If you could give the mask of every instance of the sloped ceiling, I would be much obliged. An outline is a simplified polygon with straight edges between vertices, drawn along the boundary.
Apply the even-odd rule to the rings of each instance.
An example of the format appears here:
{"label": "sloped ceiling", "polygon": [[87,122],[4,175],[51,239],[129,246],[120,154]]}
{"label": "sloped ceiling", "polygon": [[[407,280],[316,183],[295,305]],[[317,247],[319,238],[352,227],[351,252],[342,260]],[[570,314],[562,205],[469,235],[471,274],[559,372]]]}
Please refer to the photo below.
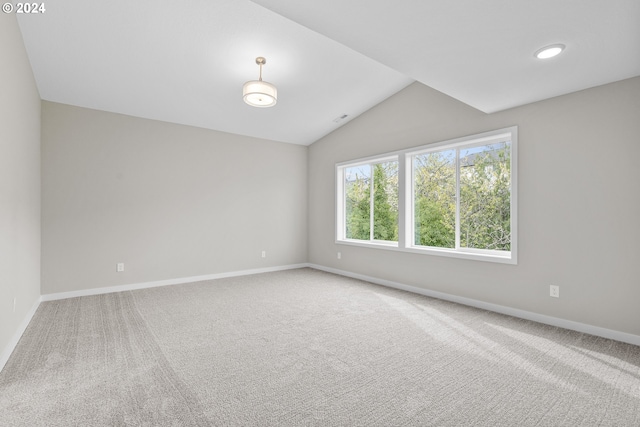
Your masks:
{"label": "sloped ceiling", "polygon": [[[640,0],[562,0],[496,0],[488,3],[475,0],[406,0],[401,2],[353,0],[296,1],[272,0],[191,0],[186,2],[103,0],[58,0],[47,4],[45,13],[17,15],[41,97],[46,100],[307,146],[416,80],[487,113],[639,75],[640,73]],[[268,58],[262,77],[278,87],[278,105],[267,109],[251,108],[241,100],[242,83],[258,78],[257,55]],[[567,47],[563,55],[543,62],[532,56],[543,45],[563,42]],[[346,120],[333,121],[346,114]]]}
{"label": "sloped ceiling", "polygon": [[[412,78],[487,113],[494,112],[564,94],[640,75],[640,1],[636,0],[495,0],[489,1],[467,0],[443,1],[405,0],[398,2],[379,0],[325,0],[321,1],[254,0],[255,2],[351,48]],[[542,47],[559,43],[567,46],[563,54],[553,59],[540,61],[533,54]]]}

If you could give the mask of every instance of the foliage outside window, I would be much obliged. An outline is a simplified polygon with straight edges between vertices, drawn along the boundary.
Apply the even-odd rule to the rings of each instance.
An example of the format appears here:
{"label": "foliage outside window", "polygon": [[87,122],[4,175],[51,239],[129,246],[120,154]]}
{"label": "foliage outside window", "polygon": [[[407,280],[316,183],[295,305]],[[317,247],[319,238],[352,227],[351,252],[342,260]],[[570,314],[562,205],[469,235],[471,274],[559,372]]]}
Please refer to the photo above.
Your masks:
{"label": "foliage outside window", "polygon": [[387,161],[344,168],[345,223],[345,239],[397,242],[398,238],[398,161]]}
{"label": "foliage outside window", "polygon": [[386,247],[400,250],[503,262],[516,263],[516,177],[517,127],[501,130],[384,155],[380,157],[337,165],[337,242],[351,244],[382,244]]}
{"label": "foliage outside window", "polygon": [[511,158],[511,141],[502,142],[434,151],[413,155],[413,169],[415,237],[414,245],[447,248],[471,248],[483,250],[510,251],[511,243]]}

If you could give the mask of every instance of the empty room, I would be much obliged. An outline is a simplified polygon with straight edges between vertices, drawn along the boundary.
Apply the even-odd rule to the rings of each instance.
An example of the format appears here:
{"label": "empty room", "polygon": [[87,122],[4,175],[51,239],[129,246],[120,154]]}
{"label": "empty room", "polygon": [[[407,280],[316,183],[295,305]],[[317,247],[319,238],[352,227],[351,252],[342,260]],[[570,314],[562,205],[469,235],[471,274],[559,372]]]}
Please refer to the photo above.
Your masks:
{"label": "empty room", "polygon": [[640,159],[640,3],[636,0],[363,1],[197,0],[184,2],[59,0],[25,3],[8,0],[0,16],[0,426],[640,426]]}

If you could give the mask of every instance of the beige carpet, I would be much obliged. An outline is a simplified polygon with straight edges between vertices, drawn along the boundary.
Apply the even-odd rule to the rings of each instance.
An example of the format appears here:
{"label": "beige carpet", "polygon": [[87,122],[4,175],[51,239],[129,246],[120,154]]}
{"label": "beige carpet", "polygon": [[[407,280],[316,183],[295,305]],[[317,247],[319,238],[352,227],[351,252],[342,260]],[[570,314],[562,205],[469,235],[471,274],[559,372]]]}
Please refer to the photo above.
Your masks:
{"label": "beige carpet", "polygon": [[640,347],[573,332],[349,279],[310,269],[303,269],[42,303],[0,377],[0,426],[533,426],[640,426]]}

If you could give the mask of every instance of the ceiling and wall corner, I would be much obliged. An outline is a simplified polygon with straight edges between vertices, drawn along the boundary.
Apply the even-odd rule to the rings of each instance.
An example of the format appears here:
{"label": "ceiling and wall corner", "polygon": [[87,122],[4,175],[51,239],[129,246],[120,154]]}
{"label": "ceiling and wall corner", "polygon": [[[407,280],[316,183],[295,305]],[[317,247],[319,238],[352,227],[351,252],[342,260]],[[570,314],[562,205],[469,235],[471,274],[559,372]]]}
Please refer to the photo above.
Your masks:
{"label": "ceiling and wall corner", "polygon": [[[640,75],[640,3],[636,0],[597,1],[593,0],[538,1],[500,0],[495,2],[419,0],[409,0],[399,4],[380,0],[328,0],[323,2],[270,0],[198,0],[179,5],[162,0],[84,2],[80,0],[59,0],[48,5],[45,14],[17,16],[42,99],[55,102],[307,146],[410,84],[416,80],[486,113],[490,113],[552,97]],[[242,84],[256,76],[255,57],[269,57],[268,80],[278,87],[278,105],[269,109],[254,109],[242,102]],[[540,47],[560,42],[568,46],[562,55],[544,62],[533,57]],[[334,122],[345,113],[349,119]]]}
{"label": "ceiling and wall corner", "polygon": [[[137,143],[149,146],[154,155],[161,155],[155,144],[166,138],[166,130],[180,128],[175,123],[207,129],[180,129],[174,141],[203,144],[215,159],[221,153],[212,147],[209,129],[238,134],[227,143],[239,159],[243,153],[251,153],[253,161],[278,155],[277,150],[287,151],[297,159],[294,180],[281,170],[262,174],[296,186],[298,193],[312,197],[304,207],[289,201],[297,209],[298,230],[307,231],[304,243],[286,252],[301,259],[322,262],[318,251],[333,253],[334,241],[324,231],[331,230],[334,159],[349,152],[358,157],[363,150],[394,145],[393,137],[401,139],[401,145],[424,139],[425,125],[433,123],[428,132],[450,132],[459,135],[463,128],[514,124],[513,118],[522,118],[531,140],[542,144],[529,144],[529,153],[521,152],[528,159],[520,169],[531,186],[539,177],[533,172],[556,165],[555,174],[544,175],[545,184],[520,201],[539,211],[531,211],[528,232],[539,240],[548,235],[559,248],[566,231],[561,225],[573,224],[575,212],[608,219],[611,212],[600,201],[581,196],[594,193],[590,183],[612,185],[602,192],[609,200],[625,202],[625,218],[632,218],[639,205],[633,185],[637,170],[617,181],[616,174],[628,172],[618,161],[632,162],[637,156],[614,156],[607,160],[609,174],[591,174],[586,184],[577,173],[567,179],[561,175],[558,168],[574,160],[576,154],[598,166],[600,144],[612,135],[607,132],[610,126],[615,129],[614,152],[636,152],[637,121],[630,119],[635,111],[624,106],[636,106],[637,79],[487,116],[464,94],[498,82],[486,98],[515,99],[536,80],[549,83],[566,81],[571,75],[577,82],[582,74],[597,71],[598,79],[585,85],[601,85],[609,81],[640,75],[638,64],[639,28],[629,23],[637,22],[640,6],[637,1],[623,0],[612,2],[566,0],[561,7],[565,24],[520,20],[519,25],[509,25],[512,41],[523,47],[517,54],[494,55],[478,61],[463,58],[467,50],[501,51],[499,47],[480,44],[481,34],[435,35],[432,37],[418,31],[433,26],[436,19],[460,27],[459,16],[473,14],[475,20],[488,22],[495,13],[503,18],[498,24],[508,24],[521,12],[511,5],[526,7],[525,1],[497,1],[495,8],[482,10],[458,8],[451,11],[449,1],[406,2],[419,23],[403,22],[402,11],[384,10],[386,2],[345,0],[330,13],[320,13],[306,25],[318,26],[312,30],[300,24],[306,18],[293,16],[294,10],[280,10],[281,15],[257,4],[275,9],[284,3],[246,0],[193,0],[188,6],[145,0],[133,3],[116,0],[89,4],[77,0],[58,0],[48,5],[46,14],[18,16],[20,28],[40,96],[48,106],[42,117],[53,118],[52,111],[67,111],[72,119],[76,105],[82,116],[91,115],[95,119],[83,121],[76,116],[66,128],[71,136],[68,160],[75,159],[75,166],[87,168],[86,159],[78,157],[72,143],[88,150],[93,143],[115,152],[114,158],[127,160],[116,164],[130,165],[135,183],[149,192],[149,175],[134,165],[149,160],[142,149],[131,156],[126,149],[130,147],[111,143],[110,132],[117,133],[123,128],[108,123],[129,122],[148,138]],[[567,282],[563,285],[563,296],[573,292],[588,291],[580,295],[580,302],[590,299],[596,306],[584,306],[570,301],[551,314],[638,334],[637,311],[632,303],[637,292],[633,267],[616,271],[618,280],[612,280],[605,268],[588,275],[602,261],[610,266],[632,266],[636,251],[625,252],[619,243],[635,243],[639,231],[624,226],[634,220],[616,222],[614,235],[605,233],[605,227],[595,229],[606,244],[604,254],[588,244],[580,244],[588,233],[580,234],[574,245],[580,250],[570,257],[576,269],[585,268],[572,278],[572,270],[558,261],[557,252],[548,252],[544,246],[529,246],[529,253],[539,249],[537,265],[518,265],[530,270],[539,265],[538,276],[524,277],[530,286],[539,277],[546,284],[550,264]],[[242,102],[242,83],[255,77],[255,56],[265,56],[269,58],[269,80],[278,86],[279,100],[276,109],[253,109]],[[411,261],[377,254],[364,261],[365,251],[343,253],[343,261],[356,272],[366,263],[377,268],[392,263],[395,270],[401,270],[396,280],[414,283],[416,277],[421,277],[424,259]],[[562,196],[575,188],[574,206],[560,212],[565,221],[555,227],[557,232],[537,233],[536,214],[550,215],[545,209],[550,204],[563,207]],[[535,293],[537,288],[522,284],[504,293],[499,288],[509,280],[490,283],[495,302],[520,306],[523,297],[539,299]],[[12,127],[30,122],[29,132],[40,131],[37,91],[31,84],[22,85],[30,106]],[[540,47],[557,41],[567,45],[567,52],[547,63],[533,61],[533,54]],[[536,70],[518,86],[499,85],[510,82],[522,70],[509,68],[508,59],[514,55]],[[39,192],[38,165],[30,156],[29,182],[19,182],[32,187],[27,194],[35,201]],[[349,24],[350,31],[363,40],[333,39],[321,33]],[[175,146],[176,155],[167,155],[169,161],[191,156],[200,163],[197,150]],[[24,295],[18,297],[16,316],[24,314],[24,301],[37,295],[35,280]],[[198,169],[188,160],[172,172],[197,173],[208,168],[209,163]],[[454,86],[453,90],[439,80],[420,77],[418,71],[440,70],[440,77]],[[480,80],[478,69],[490,59],[496,74]],[[0,346],[15,331],[15,323],[2,323]],[[309,149],[264,141],[262,138],[308,146],[324,135],[332,134]],[[424,62],[405,65],[395,62],[415,54],[416,45],[425,47],[414,56]],[[101,166],[93,178],[113,171],[93,152],[95,165]],[[476,265],[486,283],[491,280],[494,266]],[[111,192],[112,199],[104,199],[103,191],[94,202],[119,207],[111,201],[124,193]],[[164,175],[153,188],[161,199],[166,196]],[[454,51],[448,37],[466,40],[465,49]],[[39,222],[29,227],[20,236],[39,237]],[[83,146],[75,119],[86,127],[86,139],[92,143]],[[11,62],[9,73],[20,73],[27,61]],[[544,97],[570,92],[580,87],[560,84],[560,90]],[[612,45],[610,56],[594,58],[602,46]],[[337,127],[370,110],[354,124],[332,133]],[[557,1],[541,0],[535,4],[541,8],[557,7]],[[579,279],[608,284],[600,288],[583,286]],[[558,112],[571,111],[572,124],[564,124]],[[579,56],[570,67],[562,66],[569,54]],[[117,212],[104,218],[105,221],[127,220]],[[188,214],[200,215],[205,225],[211,219],[197,210],[187,210]],[[599,122],[598,112],[615,106],[606,112],[609,122]],[[249,137],[259,137],[250,146],[236,143]],[[374,35],[360,20],[371,19],[367,24],[382,35]],[[598,32],[598,43],[589,42],[590,32]],[[441,275],[458,266],[445,266],[436,272]],[[28,137],[30,146],[37,150],[39,140]],[[0,48],[17,44],[0,38]],[[64,123],[58,120],[46,129],[59,129]],[[39,213],[39,205],[28,208],[30,216]],[[15,108],[14,102],[2,94],[6,105]],[[505,77],[496,72],[507,67],[511,72]],[[13,77],[3,80],[13,86],[19,81]],[[464,294],[457,283],[449,291]],[[627,101],[621,106],[618,97],[622,92]],[[559,190],[553,177],[563,177]],[[435,259],[429,263],[442,265],[449,262]],[[172,123],[147,123],[146,118]],[[477,286],[466,295],[472,296],[481,290]],[[581,136],[592,146],[586,151]],[[456,81],[461,69],[469,72]],[[114,117],[110,112],[136,117]],[[282,191],[283,199],[289,200],[291,194]],[[127,263],[127,274],[136,273]],[[587,116],[574,111],[588,109]],[[159,208],[156,213],[159,216],[168,214]],[[438,114],[447,116],[446,120],[437,120]],[[53,166],[51,161],[44,162],[44,168]],[[336,117],[349,116],[335,124]],[[407,105],[405,96],[410,95],[412,102]],[[74,268],[77,260],[66,260]],[[59,186],[69,194],[71,187]],[[462,119],[474,119],[460,126]],[[59,233],[67,243],[68,234]],[[289,228],[291,221],[280,221]],[[261,248],[254,248],[258,259]],[[198,139],[193,134],[208,134]],[[216,159],[221,163],[231,156]],[[532,38],[524,44],[525,34]],[[114,174],[116,180],[127,176]]]}

